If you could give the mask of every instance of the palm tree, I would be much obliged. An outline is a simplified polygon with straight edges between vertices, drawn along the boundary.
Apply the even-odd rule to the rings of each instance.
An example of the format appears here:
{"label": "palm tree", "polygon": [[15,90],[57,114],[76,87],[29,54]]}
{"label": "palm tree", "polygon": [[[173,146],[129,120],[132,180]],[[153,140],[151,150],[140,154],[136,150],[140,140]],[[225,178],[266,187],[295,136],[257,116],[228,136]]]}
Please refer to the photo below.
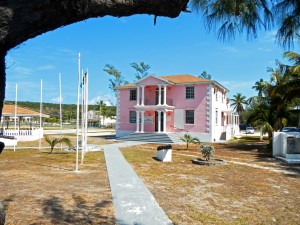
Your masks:
{"label": "palm tree", "polygon": [[263,79],[258,80],[260,81],[255,82],[255,85],[251,88],[254,89],[257,91],[258,91],[258,96],[261,97],[262,97],[263,93],[265,93],[266,87],[266,83],[267,82],[263,81]]}
{"label": "palm tree", "polygon": [[286,72],[286,77],[287,79],[276,87],[273,91],[282,94],[287,101],[291,101],[296,98],[300,98],[300,54],[299,54],[295,52],[285,52],[284,55],[288,60],[294,64],[292,66],[288,65],[285,65],[281,64],[281,68],[283,68]]}
{"label": "palm tree", "polygon": [[71,145],[71,140],[68,138],[64,137],[59,139],[57,138],[52,139],[52,140],[48,138],[50,137],[46,136],[45,135],[45,140],[49,145],[51,149],[50,155],[51,154],[53,153],[53,150],[56,145],[60,143],[64,143],[68,145],[69,148]]}
{"label": "palm tree", "polygon": [[232,101],[231,106],[234,106],[234,110],[236,110],[236,112],[240,115],[243,110],[244,112],[244,106],[242,105],[248,104],[248,101],[246,100],[246,96],[243,96],[242,93],[238,93],[235,95],[233,95],[233,99],[229,99]]}
{"label": "palm tree", "polygon": [[236,34],[245,32],[248,38],[251,37],[257,38],[258,31],[262,28],[266,30],[275,27],[279,27],[276,37],[278,43],[285,47],[292,47],[294,42],[299,42],[299,29],[300,23],[299,19],[300,5],[300,0],[283,0],[279,1],[265,0],[250,1],[246,0],[191,0],[192,8],[199,12],[203,13],[204,22],[209,31],[217,30],[218,38],[225,40],[228,39],[234,39]]}
{"label": "palm tree", "polygon": [[180,138],[180,140],[186,143],[186,150],[188,150],[189,146],[189,144],[193,143],[194,144],[200,144],[200,139],[199,139],[195,137],[193,137],[189,134],[184,134],[184,136]]}
{"label": "palm tree", "polygon": [[298,69],[300,64],[300,55],[296,53],[292,52],[287,52],[283,55],[294,63],[293,66],[285,65],[277,61],[277,69],[269,68],[267,72],[270,72],[270,83],[266,83],[265,87],[266,89],[265,96],[260,98],[256,105],[254,105],[253,109],[248,118],[248,122],[256,122],[263,126],[268,132],[270,139],[272,136],[272,130],[282,129],[284,125],[291,117],[291,110],[295,104],[295,100],[300,96],[300,74]]}

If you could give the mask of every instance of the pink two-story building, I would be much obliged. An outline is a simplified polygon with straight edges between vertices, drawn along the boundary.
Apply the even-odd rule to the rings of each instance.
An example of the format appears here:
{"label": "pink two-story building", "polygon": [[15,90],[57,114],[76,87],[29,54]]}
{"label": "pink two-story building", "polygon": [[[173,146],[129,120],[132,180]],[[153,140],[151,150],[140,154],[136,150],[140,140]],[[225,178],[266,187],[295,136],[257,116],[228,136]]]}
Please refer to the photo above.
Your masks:
{"label": "pink two-story building", "polygon": [[239,118],[231,109],[227,97],[228,90],[216,81],[185,74],[184,75],[164,76],[158,77],[150,75],[134,83],[117,87],[117,109],[116,136],[120,137],[134,132],[139,133],[176,133],[181,136],[188,132],[194,137],[198,137],[202,141],[206,141],[210,142],[214,141],[231,139],[232,135],[236,134],[239,130],[238,124]]}

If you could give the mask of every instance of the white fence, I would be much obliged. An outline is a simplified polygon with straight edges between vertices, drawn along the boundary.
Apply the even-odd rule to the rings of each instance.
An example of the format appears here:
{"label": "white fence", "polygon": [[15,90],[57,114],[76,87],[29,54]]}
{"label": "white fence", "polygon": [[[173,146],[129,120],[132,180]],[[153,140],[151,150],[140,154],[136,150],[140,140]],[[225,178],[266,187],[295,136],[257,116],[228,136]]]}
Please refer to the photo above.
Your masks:
{"label": "white fence", "polygon": [[41,138],[43,138],[43,128],[22,129],[5,129],[4,127],[3,131],[3,135],[6,136],[13,136],[19,141],[30,141],[37,140]]}

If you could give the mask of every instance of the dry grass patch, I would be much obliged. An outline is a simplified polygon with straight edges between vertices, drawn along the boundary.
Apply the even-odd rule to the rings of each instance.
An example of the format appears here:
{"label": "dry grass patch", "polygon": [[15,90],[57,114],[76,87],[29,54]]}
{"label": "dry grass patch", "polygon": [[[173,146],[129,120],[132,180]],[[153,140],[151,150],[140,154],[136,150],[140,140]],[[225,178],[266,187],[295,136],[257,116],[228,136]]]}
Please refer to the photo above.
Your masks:
{"label": "dry grass patch", "polygon": [[[88,144],[102,145],[106,144],[110,144],[115,143],[100,136],[99,137],[95,136],[91,136],[93,137],[88,137]],[[57,138],[66,137],[70,139],[73,146],[77,145],[76,144],[76,134],[64,134],[62,135],[57,134],[53,135],[45,135],[43,136],[47,136],[51,139]],[[25,147],[38,147],[39,145],[39,140],[35,140],[37,141],[18,141],[18,143],[16,147],[18,150],[18,147],[24,148]],[[49,147],[48,143],[44,140],[46,139],[42,139],[41,142],[41,147]],[[59,143],[56,147],[56,149],[60,149],[60,145]],[[67,147],[64,143],[62,147],[67,148]],[[8,147],[11,148],[13,147]]]}
{"label": "dry grass patch", "polygon": [[131,147],[123,149],[123,154],[149,188],[161,206],[175,224],[295,224],[299,224],[300,214],[300,173],[297,167],[293,168],[292,175],[286,175],[282,173],[275,173],[268,169],[259,169],[251,167],[251,163],[260,165],[265,160],[266,164],[288,171],[291,167],[284,167],[284,165],[275,161],[269,161],[270,155],[265,145],[249,145],[249,143],[244,145],[232,143],[229,145],[219,144],[215,144],[216,153],[215,157],[230,159],[237,162],[250,162],[249,166],[230,163],[224,166],[203,166],[192,164],[191,160],[200,156],[198,146],[193,146],[187,151],[184,150],[185,146],[173,146],[173,158],[171,163],[163,163],[155,160],[156,150],[157,145],[148,145]]}
{"label": "dry grass patch", "polygon": [[15,152],[11,150],[4,150],[0,157],[0,182],[1,186],[0,201],[4,204],[7,216],[6,219],[7,224],[110,224],[114,224],[114,210],[108,180],[103,152],[90,152],[85,155],[84,165],[79,165],[80,173],[75,173],[75,152],[63,152],[57,151],[50,155],[48,150],[40,151],[36,150],[22,149]]}

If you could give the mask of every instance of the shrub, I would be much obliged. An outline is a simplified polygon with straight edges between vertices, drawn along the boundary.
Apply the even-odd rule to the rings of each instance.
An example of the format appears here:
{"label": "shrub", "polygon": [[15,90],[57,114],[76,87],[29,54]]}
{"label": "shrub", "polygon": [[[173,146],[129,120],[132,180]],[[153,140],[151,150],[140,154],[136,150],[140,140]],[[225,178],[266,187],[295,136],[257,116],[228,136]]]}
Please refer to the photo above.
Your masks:
{"label": "shrub", "polygon": [[186,143],[186,150],[188,150],[190,142],[191,143],[196,144],[200,144],[200,139],[193,137],[192,136],[188,134],[184,134],[184,136],[180,138],[180,140]]}
{"label": "shrub", "polygon": [[71,140],[68,138],[64,137],[59,139],[57,138],[51,140],[48,136],[45,136],[45,140],[49,145],[51,149],[50,155],[51,153],[52,155],[54,147],[58,144],[60,143],[64,143],[68,145],[70,148],[71,144]]}
{"label": "shrub", "polygon": [[200,147],[200,151],[205,159],[205,160],[209,161],[214,154],[215,152],[214,146],[208,145],[201,145]]}

